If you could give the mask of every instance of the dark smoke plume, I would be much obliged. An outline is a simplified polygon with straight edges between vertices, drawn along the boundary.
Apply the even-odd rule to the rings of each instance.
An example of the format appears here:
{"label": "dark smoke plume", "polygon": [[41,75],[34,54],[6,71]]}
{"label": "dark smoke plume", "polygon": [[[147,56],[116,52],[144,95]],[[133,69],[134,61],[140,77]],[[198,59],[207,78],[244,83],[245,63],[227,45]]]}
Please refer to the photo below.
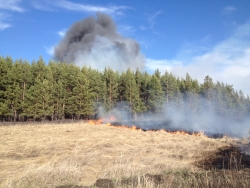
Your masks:
{"label": "dark smoke plume", "polygon": [[96,17],[89,17],[73,24],[67,32],[61,42],[55,47],[54,54],[56,59],[62,62],[73,63],[81,67],[85,65],[102,70],[106,67],[110,67],[115,70],[120,70],[118,71],[126,70],[129,66],[133,71],[137,68],[142,69],[144,68],[144,58],[140,51],[140,46],[135,40],[123,37],[117,32],[116,26],[114,22],[111,17],[105,14],[101,13],[97,13]]}

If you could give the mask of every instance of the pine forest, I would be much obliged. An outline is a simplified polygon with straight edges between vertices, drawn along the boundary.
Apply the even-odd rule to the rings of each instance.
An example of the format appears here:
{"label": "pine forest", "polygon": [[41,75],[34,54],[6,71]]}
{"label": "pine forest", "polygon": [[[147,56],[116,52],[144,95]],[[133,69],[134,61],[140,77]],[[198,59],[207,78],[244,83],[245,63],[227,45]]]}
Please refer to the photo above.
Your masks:
{"label": "pine forest", "polygon": [[218,81],[215,82],[210,76],[206,76],[201,84],[187,73],[185,78],[179,78],[168,72],[161,73],[158,69],[152,74],[138,70],[134,71],[128,69],[123,72],[115,71],[108,67],[103,71],[96,70],[89,67],[79,67],[73,64],[61,63],[53,61],[46,63],[41,56],[38,61],[29,62],[21,60],[12,61],[12,57],[0,57],[0,121],[9,121],[13,122],[20,121],[50,121],[68,119],[76,120],[81,119],[93,119],[98,118],[98,108],[102,107],[107,113],[111,110],[118,104],[125,104],[122,106],[131,112],[131,118],[134,119],[140,114],[147,113],[161,113],[162,109],[171,109],[173,106],[179,110],[185,111],[189,115],[195,114],[199,115],[203,111],[212,112],[218,116],[232,119],[239,120],[250,115],[250,101],[249,96],[244,94],[241,90],[237,91],[229,84]]}

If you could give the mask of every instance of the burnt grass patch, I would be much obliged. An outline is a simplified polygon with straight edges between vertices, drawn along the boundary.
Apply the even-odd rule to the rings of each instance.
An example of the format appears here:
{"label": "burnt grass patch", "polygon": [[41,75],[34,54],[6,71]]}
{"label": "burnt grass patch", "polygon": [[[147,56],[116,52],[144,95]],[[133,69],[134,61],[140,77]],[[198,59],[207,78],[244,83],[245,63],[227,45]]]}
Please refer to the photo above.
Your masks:
{"label": "burnt grass patch", "polygon": [[249,170],[250,172],[250,156],[245,154],[240,151],[239,147],[233,146],[226,146],[228,147],[223,147],[212,153],[211,153],[203,159],[195,164],[198,167],[207,170],[217,169],[218,170],[224,169],[225,170]]}
{"label": "burnt grass patch", "polygon": [[[187,129],[186,130],[185,125],[181,126],[180,124],[179,128],[178,128],[171,126],[171,122],[167,121],[128,121],[124,121],[118,122],[120,121],[115,121],[111,123],[112,125],[117,127],[126,125],[124,126],[130,127],[135,126],[136,128],[141,130],[145,132],[148,131],[155,131],[164,130],[168,132],[173,133],[179,131],[184,132],[190,135],[197,134],[201,133],[201,132],[205,135],[210,138],[223,138],[224,135],[228,135],[225,133],[219,133],[204,131],[202,131]],[[110,122],[106,122],[104,123],[108,123]]]}
{"label": "burnt grass patch", "polygon": [[146,186],[146,185],[149,181],[155,187],[164,187],[164,184],[167,179],[168,178],[164,175],[162,174],[158,174],[154,175],[148,173],[143,176],[135,176],[124,178],[123,178],[120,180],[102,179],[98,179],[93,186],[89,186],[91,187],[102,188],[106,188],[127,187],[136,187],[140,185]]}

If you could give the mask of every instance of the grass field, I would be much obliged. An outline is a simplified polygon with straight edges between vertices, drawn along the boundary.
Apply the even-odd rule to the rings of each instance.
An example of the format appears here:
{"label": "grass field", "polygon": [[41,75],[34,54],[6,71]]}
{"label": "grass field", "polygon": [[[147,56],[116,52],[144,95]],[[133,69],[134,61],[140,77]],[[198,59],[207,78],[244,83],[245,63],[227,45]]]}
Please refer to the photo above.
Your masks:
{"label": "grass field", "polygon": [[[89,123],[78,121],[79,122],[57,123],[43,123],[7,125],[0,126],[0,187],[56,187],[64,185],[78,185],[99,187],[95,182],[99,179],[108,179],[113,181],[116,187],[187,187],[191,186],[196,187],[202,185],[205,187],[212,187],[212,185],[225,185],[246,187],[250,187],[250,178],[249,174],[250,162],[249,156],[240,154],[233,146],[249,146],[249,140],[245,139],[234,139],[226,137],[215,139],[203,136],[173,134],[162,131],[153,132],[147,131],[134,130],[103,125],[90,125]],[[161,185],[154,181],[158,178],[161,183]]]}

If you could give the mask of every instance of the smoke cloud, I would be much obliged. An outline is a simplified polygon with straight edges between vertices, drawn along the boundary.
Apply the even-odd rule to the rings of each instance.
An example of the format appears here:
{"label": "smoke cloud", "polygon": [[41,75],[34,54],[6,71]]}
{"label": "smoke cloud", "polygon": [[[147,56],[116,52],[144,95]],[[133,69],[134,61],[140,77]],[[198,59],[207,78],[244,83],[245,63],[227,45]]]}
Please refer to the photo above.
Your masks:
{"label": "smoke cloud", "polygon": [[101,13],[97,13],[95,17],[89,17],[73,24],[67,32],[61,42],[56,46],[54,51],[54,55],[56,59],[62,62],[73,63],[76,65],[81,67],[85,65],[90,66],[99,70],[102,70],[106,67],[110,67],[115,70],[121,71],[126,70],[129,66],[132,70],[136,70],[136,68],[143,69],[144,67],[144,57],[141,53],[139,44],[135,40],[121,36],[117,31],[116,26],[114,22],[111,17],[105,14]]}

